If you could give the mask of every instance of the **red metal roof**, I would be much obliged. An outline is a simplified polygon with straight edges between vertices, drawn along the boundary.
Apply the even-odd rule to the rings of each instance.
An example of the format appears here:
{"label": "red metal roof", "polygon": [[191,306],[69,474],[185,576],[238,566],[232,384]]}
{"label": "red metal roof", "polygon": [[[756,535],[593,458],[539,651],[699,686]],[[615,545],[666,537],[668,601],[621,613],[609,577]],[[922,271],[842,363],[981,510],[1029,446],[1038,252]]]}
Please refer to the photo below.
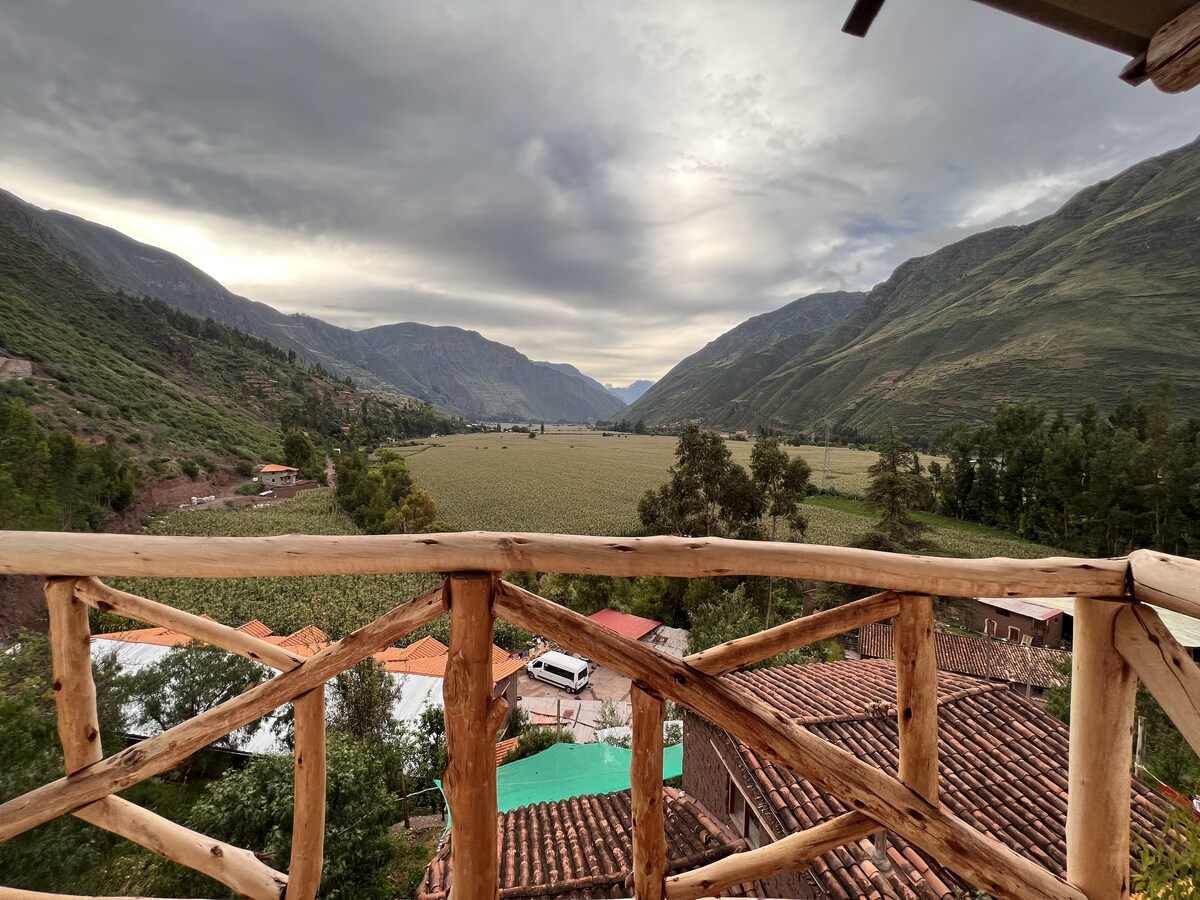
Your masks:
{"label": "red metal roof", "polygon": [[617,633],[635,640],[639,640],[647,634],[661,626],[659,622],[609,609],[604,609],[593,614],[588,618]]}
{"label": "red metal roof", "polygon": [[1044,621],[1061,614],[1061,610],[1049,608],[1042,605],[1015,598],[989,598],[979,597],[978,602],[997,608],[1004,609],[1010,612],[1038,621]]}

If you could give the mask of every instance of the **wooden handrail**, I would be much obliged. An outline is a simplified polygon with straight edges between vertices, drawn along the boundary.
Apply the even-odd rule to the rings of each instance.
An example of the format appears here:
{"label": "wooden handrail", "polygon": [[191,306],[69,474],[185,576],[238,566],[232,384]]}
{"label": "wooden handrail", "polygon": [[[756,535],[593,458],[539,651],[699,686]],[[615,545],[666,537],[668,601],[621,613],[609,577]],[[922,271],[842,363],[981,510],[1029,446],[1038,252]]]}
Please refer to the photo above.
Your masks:
{"label": "wooden handrail", "polygon": [[[954,560],[805,545],[670,538],[631,539],[515,534],[219,539],[0,532],[0,574],[46,574],[58,719],[68,777],[0,805],[0,841],[68,812],[215,878],[253,900],[315,900],[321,877],[325,779],[324,682],[451,608],[452,628],[445,686],[450,764],[443,781],[453,812],[454,900],[497,898],[494,738],[507,709],[491,683],[491,633],[495,614],[584,654],[633,679],[633,886],[639,900],[684,900],[805,864],[818,854],[887,827],[997,898],[1043,897],[1058,900],[1121,900],[1128,895],[1129,756],[1135,672],[1200,753],[1200,671],[1143,600],[1200,619],[1200,562],[1140,550],[1125,560]],[[966,825],[937,804],[937,687],[931,593],[991,596],[1075,596],[1076,611],[1066,882]],[[782,767],[839,798],[854,811],[773,843],[667,879],[661,760],[663,701],[675,698]],[[883,593],[731,642],[680,660],[614,633],[552,602],[497,579],[500,570],[692,577],[735,574],[807,578],[881,587]],[[296,709],[296,819],[289,879],[249,853],[188,830],[112,794],[178,763],[208,743],[289,701]],[[109,758],[102,758],[84,603],[166,627],[280,669],[282,674],[209,711]],[[94,575],[233,576],[418,572],[454,571],[448,584],[400,606],[308,660],[223,624],[105,586]],[[900,759],[897,779],[819,739],[721,675],[794,647],[895,616]],[[0,887],[0,900],[44,900],[61,896]]]}
{"label": "wooden handrail", "polygon": [[691,578],[732,575],[757,575],[820,580],[917,593],[953,596],[1040,597],[1126,597],[1126,561],[1053,558],[1037,560],[940,558],[810,544],[660,536],[635,538],[492,532],[370,536],[289,536],[254,538],[212,538],[36,532],[0,532],[0,574],[178,577],[234,577],[488,571],[553,572],[631,577],[652,575]]}
{"label": "wooden handrail", "polygon": [[827,639],[895,615],[900,611],[901,597],[894,592],[886,591],[879,594],[806,616],[748,636],[732,640],[686,657],[685,661],[699,670],[711,675],[722,675],[767,659],[780,653],[808,644]]}
{"label": "wooden handrail", "polygon": [[661,696],[679,701],[787,770],[818,785],[952,867],[982,889],[999,897],[1025,898],[1033,895],[1048,900],[1095,900],[991,838],[987,838],[884,772],[823,740],[781,716],[751,694],[640,643],[631,642],[587,618],[507,582],[501,582],[495,607],[501,616],[520,627],[537,632],[581,653],[585,647],[590,658],[632,679],[637,686],[646,685]]}

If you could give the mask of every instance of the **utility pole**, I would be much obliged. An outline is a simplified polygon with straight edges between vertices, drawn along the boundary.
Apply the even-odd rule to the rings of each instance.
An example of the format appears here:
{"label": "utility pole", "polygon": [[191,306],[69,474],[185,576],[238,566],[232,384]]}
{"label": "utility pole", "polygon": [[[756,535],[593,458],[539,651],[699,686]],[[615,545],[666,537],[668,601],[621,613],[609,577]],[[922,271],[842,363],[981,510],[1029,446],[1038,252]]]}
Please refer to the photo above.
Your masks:
{"label": "utility pole", "polygon": [[829,422],[827,418],[824,423],[824,435],[822,488],[822,492],[828,494],[832,492],[832,477],[830,463],[829,428]]}

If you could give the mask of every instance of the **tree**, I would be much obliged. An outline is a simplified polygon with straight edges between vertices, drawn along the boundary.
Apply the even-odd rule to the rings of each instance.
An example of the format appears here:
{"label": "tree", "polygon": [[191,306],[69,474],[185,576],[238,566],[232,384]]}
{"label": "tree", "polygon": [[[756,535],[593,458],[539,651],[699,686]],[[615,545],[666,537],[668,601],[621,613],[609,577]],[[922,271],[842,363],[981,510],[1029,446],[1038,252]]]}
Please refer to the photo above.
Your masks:
{"label": "tree", "polygon": [[[136,702],[142,721],[133,723],[133,727],[151,724],[164,731],[233,698],[266,677],[265,671],[259,664],[211,645],[192,642],[185,645],[171,648],[161,660],[127,677],[129,694]],[[252,737],[263,722],[258,720],[216,741],[214,745],[226,749],[237,749]]]}
{"label": "tree", "polygon": [[359,740],[383,744],[398,741],[402,732],[402,727],[395,718],[393,710],[401,698],[401,686],[388,675],[381,662],[368,657],[352,668],[341,673],[332,682],[332,707],[329,717],[329,728],[349,735]]}
{"label": "tree", "polygon": [[913,448],[897,436],[893,428],[889,428],[888,436],[881,442],[878,460],[868,469],[869,481],[865,499],[883,514],[876,527],[890,542],[900,547],[916,546],[927,527],[911,518],[906,511],[918,503],[924,490],[924,481],[919,472],[919,460]]}
{"label": "tree", "polygon": [[701,431],[694,423],[684,427],[676,447],[676,461],[669,471],[670,480],[657,490],[648,490],[639,503],[639,515],[644,526],[654,531],[692,537],[717,535],[745,537],[754,535],[764,507],[761,493],[742,467],[733,462],[730,452],[719,434]]}
{"label": "tree", "polygon": [[285,464],[300,470],[301,477],[315,480],[319,480],[324,474],[325,468],[322,460],[315,447],[308,436],[299,431],[290,430],[284,433],[283,445]]}
{"label": "tree", "polygon": [[[803,534],[807,528],[807,521],[800,510],[800,505],[811,490],[811,469],[803,459],[789,455],[775,437],[759,437],[751,452],[751,471],[754,482],[766,502],[766,513],[770,521],[769,539],[773,541],[778,538],[780,519],[785,520],[793,531]],[[768,594],[764,628],[770,627],[775,577],[768,579]]]}

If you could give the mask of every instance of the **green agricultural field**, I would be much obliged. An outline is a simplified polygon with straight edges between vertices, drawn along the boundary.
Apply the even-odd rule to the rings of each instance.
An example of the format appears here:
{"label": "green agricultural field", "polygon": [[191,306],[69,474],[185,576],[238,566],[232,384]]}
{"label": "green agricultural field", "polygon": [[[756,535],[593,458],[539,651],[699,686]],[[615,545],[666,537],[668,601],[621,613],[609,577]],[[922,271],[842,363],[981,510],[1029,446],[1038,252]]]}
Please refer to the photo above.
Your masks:
{"label": "green agricultural field", "polygon": [[[224,623],[237,626],[256,617],[282,635],[313,623],[336,638],[432,587],[442,580],[436,574],[311,576],[226,579],[167,578],[105,579],[115,587],[199,614],[207,614]],[[147,531],[156,535],[252,537],[291,534],[339,535],[360,533],[337,506],[332,488],[301,492],[295,499],[264,509],[175,510],[155,522]],[[106,629],[114,626],[100,622],[95,624]]]}
{"label": "green agricultural field", "polygon": [[[607,535],[628,533],[639,528],[636,504],[645,491],[663,484],[674,458],[675,437],[626,435],[603,438],[601,432],[554,430],[531,440],[523,433],[462,435],[439,438],[403,450],[415,479],[430,492],[439,508],[439,521],[462,530],[522,531]],[[938,549],[955,556],[988,556],[1041,557],[1055,553],[1049,548],[1017,540],[997,530],[965,525],[939,517],[929,517]],[[868,530],[876,517],[857,502],[827,505],[826,498],[816,498],[804,507],[810,522],[809,541],[844,546]],[[878,456],[870,451],[830,448],[830,472],[833,488],[845,494],[860,494],[867,485],[867,470]],[[807,446],[787,449],[810,462],[815,485],[822,485],[823,448]],[[730,441],[728,445],[736,461],[748,467],[752,442]]]}

